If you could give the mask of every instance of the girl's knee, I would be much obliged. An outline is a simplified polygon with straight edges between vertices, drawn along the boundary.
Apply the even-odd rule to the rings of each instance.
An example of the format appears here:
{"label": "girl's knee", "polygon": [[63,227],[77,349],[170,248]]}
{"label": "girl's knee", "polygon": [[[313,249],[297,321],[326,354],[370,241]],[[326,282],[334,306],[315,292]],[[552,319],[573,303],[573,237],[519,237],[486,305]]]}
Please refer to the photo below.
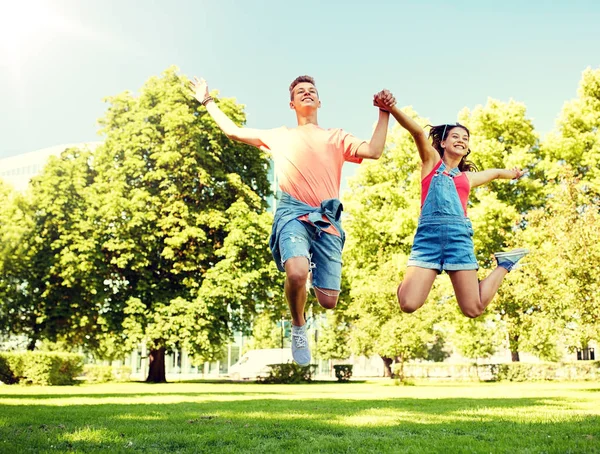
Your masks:
{"label": "girl's knee", "polygon": [[483,309],[478,305],[472,305],[474,306],[465,307],[461,307],[461,310],[464,315],[469,318],[476,318],[480,316],[483,312]]}
{"label": "girl's knee", "polygon": [[402,312],[407,313],[412,313],[416,311],[421,305],[415,302],[406,301],[402,300],[399,300],[399,304],[402,311]]}
{"label": "girl's knee", "polygon": [[412,313],[416,311],[422,304],[421,302],[415,300],[411,300],[404,295],[401,291],[402,283],[397,290],[397,296],[399,305],[402,312],[408,313]]}

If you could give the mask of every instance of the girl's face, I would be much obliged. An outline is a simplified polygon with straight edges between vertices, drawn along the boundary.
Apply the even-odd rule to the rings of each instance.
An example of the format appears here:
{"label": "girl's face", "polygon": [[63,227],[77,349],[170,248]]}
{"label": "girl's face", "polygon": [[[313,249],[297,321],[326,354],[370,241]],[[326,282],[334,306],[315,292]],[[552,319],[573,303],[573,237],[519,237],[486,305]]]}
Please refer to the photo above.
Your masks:
{"label": "girl's face", "polygon": [[469,147],[469,135],[466,130],[460,127],[455,127],[450,129],[444,141],[441,142],[441,145],[445,153],[451,153],[457,155],[464,156],[468,153]]}

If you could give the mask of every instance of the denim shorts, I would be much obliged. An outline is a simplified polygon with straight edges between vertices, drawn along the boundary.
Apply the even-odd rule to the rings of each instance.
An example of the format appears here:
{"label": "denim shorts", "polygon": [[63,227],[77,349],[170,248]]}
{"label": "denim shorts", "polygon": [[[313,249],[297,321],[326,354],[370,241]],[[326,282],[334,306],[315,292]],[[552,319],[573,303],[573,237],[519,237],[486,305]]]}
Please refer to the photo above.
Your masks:
{"label": "denim shorts", "polygon": [[341,277],[343,241],[341,237],[323,232],[312,224],[300,221],[296,219],[289,222],[282,228],[279,239],[279,247],[281,255],[281,261],[282,267],[288,259],[296,257],[306,257],[313,274],[312,281],[314,287],[337,291],[341,291]]}
{"label": "denim shorts", "polygon": [[448,271],[469,270],[477,270],[479,267],[474,253],[473,236],[473,230],[471,222],[468,218],[464,218],[452,216],[431,216],[426,219],[420,219],[407,265],[436,270],[440,273],[444,270]]}

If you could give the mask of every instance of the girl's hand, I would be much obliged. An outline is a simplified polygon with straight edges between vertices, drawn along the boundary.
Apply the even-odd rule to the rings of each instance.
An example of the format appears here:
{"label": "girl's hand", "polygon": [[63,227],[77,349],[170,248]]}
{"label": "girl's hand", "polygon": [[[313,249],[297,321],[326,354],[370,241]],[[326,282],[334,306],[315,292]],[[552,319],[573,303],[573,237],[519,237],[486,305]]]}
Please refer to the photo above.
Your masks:
{"label": "girl's hand", "polygon": [[374,95],[373,104],[375,106],[382,110],[389,112],[394,106],[396,104],[396,100],[390,91],[385,89]]}
{"label": "girl's hand", "polygon": [[510,171],[514,173],[513,181],[514,180],[516,180],[522,177],[525,173],[526,172],[522,170],[517,167],[514,168]]}

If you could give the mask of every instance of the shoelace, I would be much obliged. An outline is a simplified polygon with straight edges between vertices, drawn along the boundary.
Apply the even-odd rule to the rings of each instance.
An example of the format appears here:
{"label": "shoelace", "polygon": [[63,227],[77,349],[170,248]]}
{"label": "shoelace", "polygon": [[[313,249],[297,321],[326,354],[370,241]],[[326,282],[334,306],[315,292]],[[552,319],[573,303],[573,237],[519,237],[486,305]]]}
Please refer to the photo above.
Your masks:
{"label": "shoelace", "polygon": [[292,336],[295,340],[296,347],[299,348],[306,348],[308,344],[308,342],[307,338],[305,334],[292,334]]}

